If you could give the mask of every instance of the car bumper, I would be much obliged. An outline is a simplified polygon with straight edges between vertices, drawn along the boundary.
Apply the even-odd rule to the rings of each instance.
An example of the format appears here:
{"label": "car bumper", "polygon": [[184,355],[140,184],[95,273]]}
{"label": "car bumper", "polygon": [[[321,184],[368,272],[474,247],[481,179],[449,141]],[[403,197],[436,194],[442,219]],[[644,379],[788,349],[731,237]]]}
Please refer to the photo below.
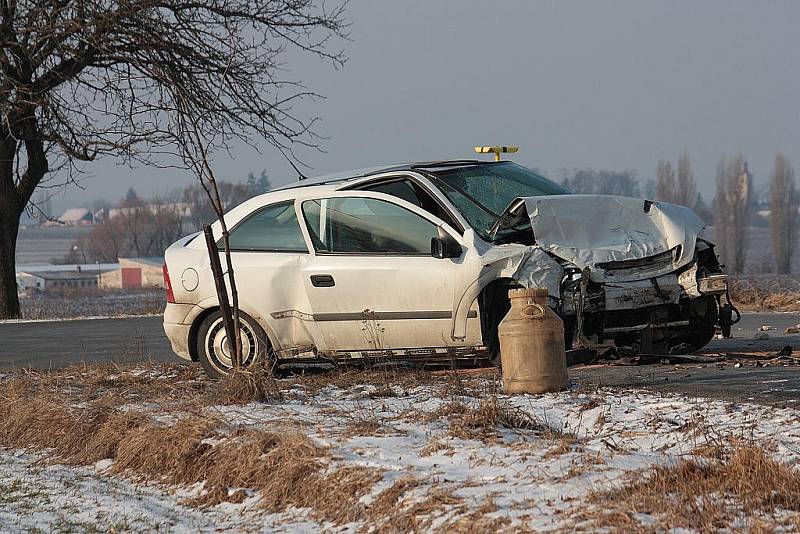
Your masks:
{"label": "car bumper", "polygon": [[192,360],[189,346],[189,338],[192,324],[194,319],[202,310],[200,307],[190,304],[176,304],[168,303],[165,309],[163,326],[165,333],[170,342],[173,352],[183,359]]}
{"label": "car bumper", "polygon": [[191,361],[191,356],[189,350],[189,337],[191,325],[164,323],[164,331],[171,344],[172,349],[174,353],[183,359]]}

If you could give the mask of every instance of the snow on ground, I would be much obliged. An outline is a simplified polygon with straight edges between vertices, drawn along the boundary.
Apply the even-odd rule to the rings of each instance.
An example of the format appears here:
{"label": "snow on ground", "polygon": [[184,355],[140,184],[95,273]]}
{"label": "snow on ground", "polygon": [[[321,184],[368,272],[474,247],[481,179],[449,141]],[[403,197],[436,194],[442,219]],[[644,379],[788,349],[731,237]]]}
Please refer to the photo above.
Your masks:
{"label": "snow on ground", "polygon": [[186,532],[211,529],[215,526],[236,526],[233,521],[224,522],[224,518],[179,505],[173,496],[152,486],[134,484],[126,480],[101,475],[103,469],[77,468],[54,465],[42,465],[35,462],[37,458],[19,451],[4,451],[0,456],[0,531],[84,531],[92,529],[122,531],[151,531],[169,527]]}
{"label": "snow on ground", "polygon": [[[361,466],[382,471],[382,478],[360,501],[367,506],[382,492],[401,480],[413,479],[414,485],[397,504],[397,511],[444,494],[437,505],[414,512],[428,517],[424,527],[434,529],[460,518],[478,520],[467,513],[480,509],[482,521],[498,520],[505,529],[526,526],[535,530],[569,529],[572,513],[585,507],[585,497],[593,491],[608,488],[632,472],[690,457],[693,450],[708,443],[737,437],[763,444],[776,459],[795,465],[800,459],[800,411],[621,390],[570,390],[559,394],[503,396],[486,379],[479,388],[443,393],[442,387],[365,384],[343,389],[331,385],[315,391],[300,384],[293,385],[281,403],[254,403],[242,406],[212,406],[205,409],[232,424],[274,430],[303,432],[321,445],[330,447],[334,466]],[[279,515],[259,510],[257,494],[238,504],[226,503],[204,509],[181,504],[187,496],[202,494],[202,488],[166,488],[103,474],[111,461],[92,467],[68,467],[37,462],[42,457],[15,451],[0,451],[0,531],[30,530],[172,530],[176,531],[245,530],[313,531],[334,526],[317,524],[306,510],[291,509]],[[516,418],[498,417],[494,428],[471,424],[469,408],[478,408],[482,401]],[[366,525],[352,522],[334,529],[355,532]],[[646,515],[637,514],[639,521],[648,522]]]}

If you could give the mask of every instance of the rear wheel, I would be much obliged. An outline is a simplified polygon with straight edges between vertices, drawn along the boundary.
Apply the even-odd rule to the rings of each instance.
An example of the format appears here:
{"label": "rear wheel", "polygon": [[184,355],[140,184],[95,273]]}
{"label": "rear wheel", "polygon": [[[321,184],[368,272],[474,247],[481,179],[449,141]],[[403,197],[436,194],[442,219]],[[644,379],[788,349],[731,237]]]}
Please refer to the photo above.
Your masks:
{"label": "rear wheel", "polygon": [[[217,310],[207,316],[203,321],[199,329],[197,339],[197,353],[201,364],[208,376],[212,378],[220,378],[229,374],[233,368],[231,345],[228,340],[223,321],[221,312]],[[256,365],[271,365],[271,347],[264,331],[256,321],[244,312],[240,312],[240,334],[242,349],[242,367],[247,368]]]}

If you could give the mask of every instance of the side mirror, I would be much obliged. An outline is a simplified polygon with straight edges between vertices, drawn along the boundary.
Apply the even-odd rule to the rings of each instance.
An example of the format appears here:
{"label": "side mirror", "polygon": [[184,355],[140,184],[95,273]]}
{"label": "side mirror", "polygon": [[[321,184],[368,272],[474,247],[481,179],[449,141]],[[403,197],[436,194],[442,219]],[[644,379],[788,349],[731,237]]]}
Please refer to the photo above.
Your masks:
{"label": "side mirror", "polygon": [[459,258],[462,254],[463,250],[460,244],[449,234],[440,227],[438,229],[438,236],[431,238],[431,256],[438,259],[453,258]]}

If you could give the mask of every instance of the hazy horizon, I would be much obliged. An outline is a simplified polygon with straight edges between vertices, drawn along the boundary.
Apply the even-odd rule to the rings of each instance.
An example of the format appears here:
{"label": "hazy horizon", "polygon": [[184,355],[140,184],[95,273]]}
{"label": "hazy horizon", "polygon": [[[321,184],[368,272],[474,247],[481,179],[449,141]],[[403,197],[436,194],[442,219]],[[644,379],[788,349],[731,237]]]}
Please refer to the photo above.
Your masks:
{"label": "hazy horizon", "polygon": [[[350,2],[351,42],[339,42],[351,59],[343,69],[335,70],[327,63],[290,53],[285,57],[290,76],[327,97],[297,108],[303,116],[318,116],[325,153],[299,149],[297,155],[312,166],[303,172],[315,175],[378,164],[435,159],[476,157],[471,148],[477,144],[516,144],[522,149],[510,159],[541,170],[558,180],[561,168],[633,169],[643,181],[654,176],[658,159],[669,158],[674,164],[684,149],[690,155],[700,190],[708,200],[713,194],[715,169],[720,156],[743,152],[759,185],[767,181],[775,153],[780,150],[799,168],[800,113],[796,102],[800,93],[798,28],[800,3],[788,1],[754,2],[706,1],[643,2],[639,1],[506,2],[488,7],[483,1],[390,3],[355,0]],[[108,159],[85,166],[84,191],[72,185],[53,199],[54,211],[86,204],[99,197],[115,202],[131,186],[142,196],[184,187],[194,181],[187,172],[142,167],[132,170]],[[275,186],[295,180],[297,175],[279,154],[265,145],[262,156],[246,146],[235,146],[232,155],[220,153],[213,156],[218,175],[237,181],[265,169]]]}

